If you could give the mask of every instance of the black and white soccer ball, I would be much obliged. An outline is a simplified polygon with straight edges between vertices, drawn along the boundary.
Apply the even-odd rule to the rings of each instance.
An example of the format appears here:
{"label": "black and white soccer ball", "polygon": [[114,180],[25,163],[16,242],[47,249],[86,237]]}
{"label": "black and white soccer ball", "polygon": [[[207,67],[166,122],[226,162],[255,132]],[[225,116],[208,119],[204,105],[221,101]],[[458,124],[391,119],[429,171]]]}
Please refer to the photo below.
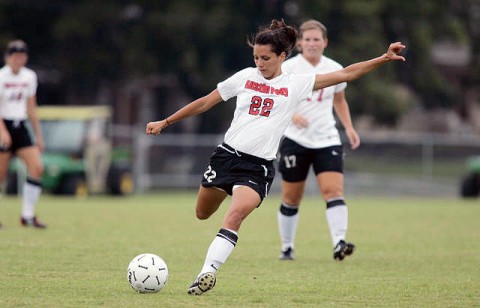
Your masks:
{"label": "black and white soccer ball", "polygon": [[168,280],[168,269],[164,260],[160,257],[154,254],[148,253],[144,253],[133,258],[128,267],[127,274],[127,278],[129,283],[134,290],[140,293],[154,293],[158,292],[164,288]]}

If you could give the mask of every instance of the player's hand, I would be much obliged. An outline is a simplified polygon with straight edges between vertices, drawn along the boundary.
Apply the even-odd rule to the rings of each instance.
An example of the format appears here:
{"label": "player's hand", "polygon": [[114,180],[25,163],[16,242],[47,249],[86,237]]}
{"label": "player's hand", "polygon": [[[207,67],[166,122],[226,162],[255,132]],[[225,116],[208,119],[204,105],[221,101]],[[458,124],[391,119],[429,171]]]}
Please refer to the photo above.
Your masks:
{"label": "player's hand", "polygon": [[299,128],[305,128],[309,126],[309,123],[307,119],[300,114],[296,113],[292,116],[292,122]]}
{"label": "player's hand", "polygon": [[149,122],[146,126],[146,134],[151,134],[156,135],[160,134],[161,130],[167,126],[168,126],[165,120],[160,120],[162,121]]}
{"label": "player's hand", "polygon": [[353,150],[357,149],[360,145],[360,138],[355,129],[351,128],[346,130],[346,134],[350,144],[352,150]]}
{"label": "player's hand", "polygon": [[0,132],[0,148],[6,149],[10,148],[12,142],[11,137],[7,130]]}
{"label": "player's hand", "polygon": [[386,54],[388,60],[400,60],[405,61],[405,59],[403,56],[397,55],[401,52],[407,47],[400,42],[397,42],[390,44]]}
{"label": "player's hand", "polygon": [[44,151],[45,147],[45,145],[44,140],[42,136],[36,136],[36,144],[38,147],[40,152],[42,153]]}

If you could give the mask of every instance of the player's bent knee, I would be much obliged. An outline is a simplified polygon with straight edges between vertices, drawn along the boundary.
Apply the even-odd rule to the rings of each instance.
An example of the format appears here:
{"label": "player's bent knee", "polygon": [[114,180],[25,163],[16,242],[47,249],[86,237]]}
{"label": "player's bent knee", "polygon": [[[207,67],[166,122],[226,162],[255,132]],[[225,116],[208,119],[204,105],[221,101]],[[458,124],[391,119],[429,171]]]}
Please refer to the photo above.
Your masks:
{"label": "player's bent knee", "polygon": [[205,220],[209,218],[212,214],[212,213],[202,210],[198,210],[197,208],[196,213],[196,217],[200,220]]}

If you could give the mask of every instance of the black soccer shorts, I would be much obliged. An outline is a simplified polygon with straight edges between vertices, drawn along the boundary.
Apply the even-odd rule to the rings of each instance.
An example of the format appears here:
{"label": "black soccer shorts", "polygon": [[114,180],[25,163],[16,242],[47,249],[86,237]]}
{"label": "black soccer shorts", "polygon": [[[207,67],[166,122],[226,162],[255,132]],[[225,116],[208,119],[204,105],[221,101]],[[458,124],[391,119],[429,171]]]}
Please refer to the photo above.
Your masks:
{"label": "black soccer shorts", "polygon": [[310,166],[313,166],[313,168],[315,175],[324,172],[336,172],[343,173],[343,158],[344,160],[343,148],[341,145],[315,149],[306,148],[288,138],[284,138],[281,143],[279,150],[279,171],[281,172],[283,180],[289,182],[298,182],[306,180]]}
{"label": "black soccer shorts", "polygon": [[11,137],[12,143],[9,148],[5,148],[2,146],[0,146],[0,152],[10,152],[14,154],[17,150],[26,147],[34,145],[34,143],[30,127],[26,125],[27,121],[25,120],[4,120],[5,125]]}
{"label": "black soccer shorts", "polygon": [[255,190],[259,195],[262,201],[267,196],[273,181],[275,173],[275,169],[272,161],[267,160],[235,150],[227,144],[223,143],[216,148],[210,158],[209,163],[203,175],[201,185],[204,187],[216,187],[224,190],[227,194],[232,195],[234,186],[238,185],[247,186]]}

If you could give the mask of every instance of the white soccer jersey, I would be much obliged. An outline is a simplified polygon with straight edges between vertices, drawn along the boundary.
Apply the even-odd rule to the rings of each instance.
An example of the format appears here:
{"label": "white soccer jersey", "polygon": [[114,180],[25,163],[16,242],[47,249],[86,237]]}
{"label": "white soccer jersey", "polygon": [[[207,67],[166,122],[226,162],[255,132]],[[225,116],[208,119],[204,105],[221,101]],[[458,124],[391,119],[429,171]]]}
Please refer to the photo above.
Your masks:
{"label": "white soccer jersey", "polygon": [[[284,135],[303,146],[309,148],[322,148],[334,145],[341,145],[340,137],[335,125],[336,123],[333,113],[333,102],[334,94],[343,91],[346,87],[347,83],[342,83],[311,92],[308,98],[301,101],[295,111],[300,114],[308,120],[309,126],[305,128],[299,128],[291,122]],[[314,66],[310,63],[300,54],[284,62],[282,66],[282,71],[294,74],[307,74],[305,73],[323,74],[339,70],[343,68],[340,64],[325,56],[322,56],[320,63]]]}
{"label": "white soccer jersey", "polygon": [[225,135],[225,143],[242,152],[269,160],[275,159],[280,141],[289,123],[297,104],[311,94],[314,84],[315,78],[314,74],[304,75],[291,75],[285,72],[273,79],[265,79],[257,69],[252,67],[241,70],[223,82],[218,83],[217,87],[223,100],[227,100],[236,96],[236,107],[231,125]]}
{"label": "white soccer jersey", "polygon": [[31,97],[36,95],[37,83],[37,76],[35,72],[29,69],[24,67],[19,70],[18,74],[14,74],[9,66],[7,65],[0,69],[0,115],[3,119],[12,120],[23,120],[27,119],[27,100]]}

